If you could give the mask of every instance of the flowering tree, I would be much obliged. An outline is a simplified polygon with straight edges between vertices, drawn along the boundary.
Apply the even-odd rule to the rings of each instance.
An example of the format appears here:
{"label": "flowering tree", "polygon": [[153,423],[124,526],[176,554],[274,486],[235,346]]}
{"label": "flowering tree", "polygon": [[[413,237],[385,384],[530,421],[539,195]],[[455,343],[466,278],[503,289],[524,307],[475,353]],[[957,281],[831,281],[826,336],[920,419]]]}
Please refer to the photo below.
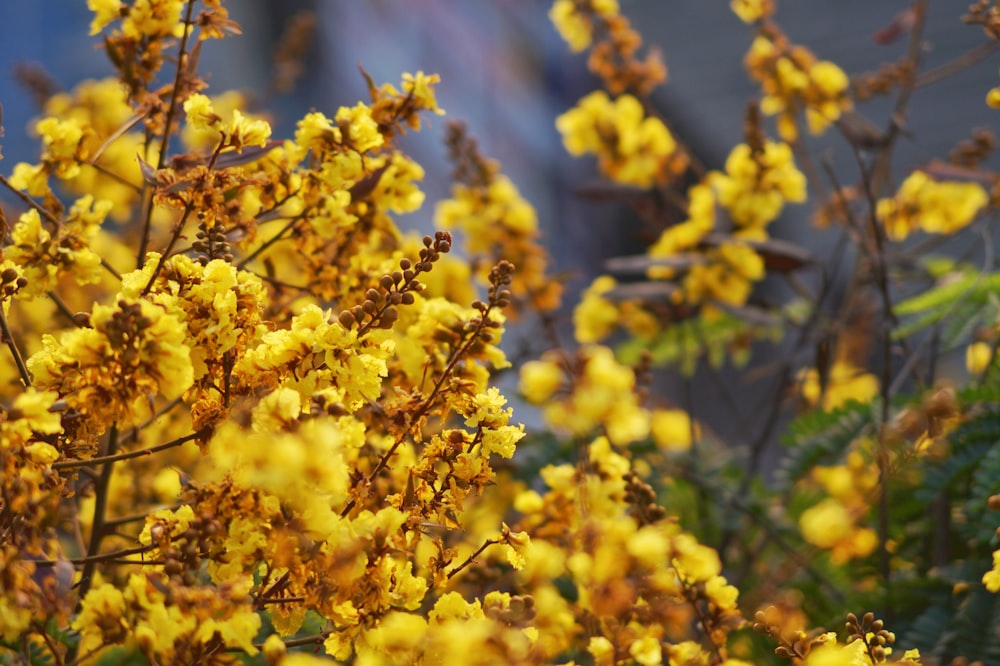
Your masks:
{"label": "flowering tree", "polygon": [[[1000,502],[997,275],[990,264],[944,258],[904,239],[988,234],[1000,177],[981,165],[995,140],[986,132],[895,182],[888,166],[919,74],[926,0],[916,0],[891,26],[912,44],[899,64],[853,79],[782,32],[769,0],[733,0],[750,33],[746,67],[762,93],[746,110],[745,137],[718,171],[700,165],[649,103],[667,70],[611,0],[555,0],[550,15],[555,27],[604,85],[554,120],[569,153],[595,156],[600,173],[635,202],[661,197],[671,212],[648,215],[658,237],[644,256],[613,259],[572,310],[575,345],[561,344],[556,323],[564,290],[551,271],[534,210],[460,123],[450,123],[446,142],[455,168],[452,196],[434,209],[439,232],[421,238],[403,231],[396,218],[423,205],[423,168],[398,149],[397,138],[437,113],[437,75],[406,73],[398,84],[368,81],[368,101],[300,119],[293,137],[282,139],[234,93],[210,94],[197,66],[202,42],[240,34],[219,0],[88,0],[115,76],[49,98],[34,128],[42,144],[38,162],[16,164],[0,182],[20,203],[4,214],[0,283],[4,375],[0,434],[0,658],[4,663],[545,664],[932,664],[955,658],[1000,660],[996,515]],[[690,406],[669,404],[648,388],[652,373],[746,365],[753,347],[778,339],[794,349],[778,370],[765,431],[745,448],[728,446],[692,416]],[[856,248],[845,296],[832,295],[841,250],[826,262],[768,233],[784,207],[810,201],[839,248]],[[544,426],[528,434],[492,380],[511,365],[500,344],[508,319],[538,323],[550,349],[516,363],[521,397],[539,406]],[[841,132],[857,160],[853,175],[818,167],[802,135]],[[858,134],[849,121],[855,99],[894,93],[895,112],[876,136]],[[760,483],[760,456],[782,414],[792,412],[786,459],[775,482]],[[754,294],[767,275],[797,285],[799,299],[765,306]],[[965,348],[969,375],[960,383],[938,380],[940,353]],[[964,18],[1000,39],[1000,6],[982,0]],[[809,270],[822,276],[814,290],[797,277]]]}

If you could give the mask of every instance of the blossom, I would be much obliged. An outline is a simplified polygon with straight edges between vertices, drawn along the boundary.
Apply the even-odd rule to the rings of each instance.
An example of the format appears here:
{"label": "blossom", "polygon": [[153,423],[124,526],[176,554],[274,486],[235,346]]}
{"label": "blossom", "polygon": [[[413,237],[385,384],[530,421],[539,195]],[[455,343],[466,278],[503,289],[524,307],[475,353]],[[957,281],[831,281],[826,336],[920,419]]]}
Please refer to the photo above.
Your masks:
{"label": "blossom", "polygon": [[624,94],[612,101],[604,91],[595,91],[581,99],[574,108],[556,118],[556,127],[562,135],[565,148],[571,155],[596,154],[601,171],[610,178],[620,183],[646,187],[666,181],[670,174],[666,164],[678,146],[673,136],[660,119],[646,115],[641,102],[632,95]]}
{"label": "blossom", "polygon": [[94,12],[94,17],[90,25],[89,34],[92,36],[97,34],[113,21],[119,18],[122,4],[119,0],[87,0],[87,6],[90,11]]}
{"label": "blossom", "polygon": [[982,576],[982,582],[991,593],[1000,592],[1000,550],[995,550],[992,555],[993,568]]}
{"label": "blossom", "polygon": [[581,5],[570,0],[556,0],[549,12],[549,16],[560,35],[569,45],[572,51],[577,52],[584,50],[592,43],[593,24],[595,16],[608,17],[617,16],[619,9],[617,0],[593,0],[587,4],[587,8],[593,15],[581,10]]}
{"label": "blossom", "polygon": [[616,287],[617,283],[611,276],[602,275],[596,278],[582,294],[579,302],[573,312],[573,319],[575,335],[577,341],[584,344],[598,342],[608,336],[618,325],[620,316],[618,310],[612,302],[603,296]]}
{"label": "blossom", "polygon": [[806,198],[806,178],[796,167],[790,146],[785,143],[766,142],[761,152],[755,154],[747,144],[740,144],[733,149],[725,163],[725,173],[714,173],[710,181],[717,189],[719,203],[726,208],[743,237],[766,238],[764,228],[780,214],[786,202],[803,202]]}
{"label": "blossom", "polygon": [[650,429],[654,441],[661,449],[669,451],[686,451],[690,449],[692,444],[692,434],[699,435],[699,427],[692,420],[687,412],[677,409],[660,409],[653,410],[650,416]]}
{"label": "blossom", "polygon": [[800,374],[802,396],[811,405],[821,404],[824,410],[830,411],[850,401],[864,402],[878,394],[878,380],[873,374],[864,372],[849,362],[838,358],[829,369],[826,386],[821,386],[818,371],[812,367]]}
{"label": "blossom", "polygon": [[520,377],[519,390],[528,402],[535,404],[543,404],[561,386],[564,380],[564,373],[556,361],[540,360],[533,360],[523,364],[520,369]]}
{"label": "blossom", "polygon": [[970,224],[980,211],[989,201],[989,196],[984,188],[977,183],[965,183],[933,180],[925,172],[915,171],[906,178],[893,198],[880,200],[877,204],[876,213],[885,226],[887,235],[894,240],[903,240],[913,231],[919,228],[928,233],[951,234]]}
{"label": "blossom", "polygon": [[770,17],[774,11],[774,4],[773,0],[731,0],[730,6],[732,10],[740,19],[746,23],[753,23],[762,19]]}
{"label": "blossom", "polygon": [[975,342],[966,347],[966,366],[967,370],[970,374],[977,375],[982,374],[987,368],[993,359],[994,353],[992,347],[988,344],[984,342]]}

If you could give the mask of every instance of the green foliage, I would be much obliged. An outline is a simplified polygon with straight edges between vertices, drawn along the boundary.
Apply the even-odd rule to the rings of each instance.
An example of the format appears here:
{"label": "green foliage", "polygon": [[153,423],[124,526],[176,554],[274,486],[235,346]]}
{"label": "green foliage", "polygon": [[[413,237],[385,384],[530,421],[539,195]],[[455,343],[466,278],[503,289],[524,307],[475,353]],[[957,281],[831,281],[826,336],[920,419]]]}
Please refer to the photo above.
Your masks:
{"label": "green foliage", "polygon": [[940,324],[943,345],[946,350],[962,343],[976,326],[984,322],[995,321],[1000,313],[1000,300],[996,297],[1000,289],[1000,273],[984,273],[969,265],[956,265],[953,270],[942,275],[935,286],[895,305],[894,312],[905,321],[892,332],[895,340],[903,339],[932,326]]}
{"label": "green foliage", "polygon": [[841,458],[852,442],[870,430],[876,421],[877,401],[870,403],[851,401],[829,412],[819,411],[804,413],[790,423],[787,434],[781,439],[787,448],[787,454],[783,459],[777,475],[779,488],[786,491],[803,478],[817,465],[831,463]]}

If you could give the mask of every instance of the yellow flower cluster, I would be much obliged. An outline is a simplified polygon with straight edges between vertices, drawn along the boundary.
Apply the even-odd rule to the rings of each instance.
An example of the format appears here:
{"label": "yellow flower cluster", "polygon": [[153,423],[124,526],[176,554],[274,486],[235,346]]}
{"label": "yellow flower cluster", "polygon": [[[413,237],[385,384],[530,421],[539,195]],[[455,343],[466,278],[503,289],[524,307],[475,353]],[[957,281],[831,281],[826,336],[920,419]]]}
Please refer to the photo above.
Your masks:
{"label": "yellow flower cluster", "polygon": [[595,17],[609,18],[618,14],[619,10],[618,0],[595,0],[583,6],[573,0],[556,0],[549,12],[549,16],[559,32],[561,37],[568,43],[572,51],[579,52],[589,48],[593,42],[594,24]]}
{"label": "yellow flower cluster", "polygon": [[804,538],[810,543],[829,552],[833,561],[842,563],[854,558],[864,557],[873,552],[879,540],[874,530],[860,525],[869,508],[869,495],[878,483],[878,472],[874,464],[864,458],[860,451],[855,450],[848,454],[844,465],[814,468],[812,478],[823,489],[827,496],[801,514],[799,525]]}
{"label": "yellow flower cluster", "polygon": [[81,633],[80,649],[87,655],[107,645],[127,644],[151,661],[180,663],[202,660],[204,656],[226,648],[237,648],[252,656],[258,651],[252,642],[260,627],[261,619],[254,611],[249,594],[252,584],[250,580],[221,585],[183,586],[170,584],[166,576],[155,572],[130,575],[123,589],[108,582],[92,590],[85,598],[72,627]]}
{"label": "yellow flower cluster", "polygon": [[603,91],[595,91],[581,99],[575,107],[557,118],[556,126],[562,135],[565,148],[572,155],[593,154],[597,156],[599,168],[604,175],[616,182],[644,187],[664,184],[674,176],[671,161],[677,148],[674,138],[660,119],[646,114],[641,102],[635,96],[624,94],[613,100]]}
{"label": "yellow flower cluster", "polygon": [[[529,489],[516,496],[515,506],[524,516],[521,526],[533,534],[519,578],[534,590],[539,644],[565,650],[581,627],[575,623],[587,618],[587,651],[597,664],[613,664],[629,658],[640,664],[680,663],[706,663],[706,646],[685,638],[685,625],[699,617],[713,650],[725,655],[725,633],[739,622],[736,606],[738,592],[721,574],[720,556],[668,519],[646,520],[630,516],[628,476],[631,462],[613,451],[607,438],[600,437],[587,445],[586,472],[571,465],[548,466],[541,473],[547,487],[543,494]],[[575,591],[571,601],[551,588],[555,580],[566,577]]]}
{"label": "yellow flower cluster", "polygon": [[727,210],[736,228],[735,235],[752,240],[763,240],[767,238],[766,226],[779,216],[786,202],[800,203],[806,201],[806,178],[796,167],[791,148],[788,144],[768,141],[756,152],[748,144],[740,144],[734,148],[726,160],[724,173],[713,173],[708,177],[717,194],[719,204]]}
{"label": "yellow flower cluster", "polygon": [[591,48],[587,63],[589,70],[602,79],[606,88],[615,94],[629,91],[644,97],[657,85],[666,79],[666,69],[654,50],[641,60],[636,55],[642,45],[642,36],[632,28],[627,18],[621,15],[618,0],[556,0],[549,11],[549,17],[558,32],[575,53]]}
{"label": "yellow flower cluster", "polygon": [[528,374],[522,376],[522,393],[533,398],[543,406],[543,415],[550,425],[578,436],[588,435],[599,426],[605,429],[610,440],[617,445],[624,445],[646,437],[649,432],[649,415],[637,402],[634,391],[635,375],[632,369],[622,365],[615,359],[611,349],[601,346],[588,346],[579,351],[579,372],[575,371],[571,392],[562,400],[550,399],[562,384],[553,384],[555,370],[537,364],[544,363],[552,364],[556,361],[540,361],[530,367]]}
{"label": "yellow flower cluster", "polygon": [[0,528],[5,536],[0,551],[0,634],[4,642],[14,642],[36,621],[52,618],[64,622],[72,607],[72,601],[68,594],[69,581],[59,581],[59,570],[38,568],[34,562],[56,552],[55,535],[49,526],[52,514],[58,510],[61,497],[66,490],[63,478],[53,472],[52,465],[61,455],[54,444],[63,430],[58,412],[54,408],[57,394],[29,389],[17,396],[0,422],[0,475],[4,480],[0,517]]}
{"label": "yellow flower cluster", "polygon": [[452,187],[452,197],[437,203],[434,215],[435,225],[445,229],[461,229],[466,236],[465,252],[480,282],[485,284],[490,268],[502,259],[509,261],[517,268],[511,284],[512,299],[510,313],[514,318],[527,307],[543,312],[553,310],[559,306],[562,292],[562,284],[547,274],[549,259],[540,242],[536,210],[523,198],[515,184],[501,172],[499,164],[480,155],[475,142],[467,133],[464,125],[451,123],[446,141],[454,158],[462,160],[456,165],[456,181]]}
{"label": "yellow flower cluster", "polygon": [[804,113],[809,131],[813,134],[821,134],[833,123],[838,120],[842,112],[850,110],[853,106],[848,94],[849,81],[845,73],[833,62],[819,60],[805,47],[791,44],[783,34],[762,32],[755,38],[745,59],[746,66],[753,78],[761,83],[763,94],[760,108],[765,114],[778,116],[777,127],[780,135],[785,141],[795,142],[799,135],[799,115]]}
{"label": "yellow flower cluster", "polygon": [[49,334],[42,336],[43,349],[27,361],[37,389],[56,391],[79,416],[77,436],[85,440],[96,440],[110,424],[132,425],[149,416],[149,406],[154,398],[161,395],[169,399],[179,397],[193,383],[193,371],[183,325],[178,318],[146,300],[127,300],[122,298],[113,306],[94,304],[89,317],[89,326],[63,332],[59,337]]}
{"label": "yellow flower cluster", "polygon": [[880,200],[877,205],[877,215],[884,225],[888,237],[894,240],[903,240],[912,232],[919,229],[927,233],[951,234],[969,225],[989,202],[989,196],[985,189],[977,183],[968,182],[936,181],[923,171],[915,171],[906,178],[893,198]]}
{"label": "yellow flower cluster", "polygon": [[879,383],[876,377],[844,359],[837,359],[826,372],[826,376],[822,382],[818,369],[810,368],[800,373],[801,395],[810,406],[820,406],[827,411],[833,410],[850,401],[866,402],[878,394]]}
{"label": "yellow flower cluster", "polygon": [[48,220],[43,222],[37,209],[31,208],[20,216],[11,233],[11,244],[4,249],[4,257],[18,266],[28,285],[21,292],[22,297],[33,298],[53,289],[62,278],[71,277],[79,285],[98,282],[102,274],[101,259],[91,246],[112,206],[111,202],[102,200],[95,202],[92,196],[88,195],[76,201],[63,222],[57,225]]}

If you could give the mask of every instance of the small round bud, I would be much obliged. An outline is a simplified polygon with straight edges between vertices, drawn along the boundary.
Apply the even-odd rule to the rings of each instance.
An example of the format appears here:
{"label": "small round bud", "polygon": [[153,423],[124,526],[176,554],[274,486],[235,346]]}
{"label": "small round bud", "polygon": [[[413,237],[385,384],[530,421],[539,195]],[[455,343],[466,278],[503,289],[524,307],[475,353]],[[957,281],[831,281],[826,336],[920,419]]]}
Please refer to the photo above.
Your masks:
{"label": "small round bud", "polygon": [[351,330],[355,326],[357,322],[354,316],[350,311],[345,310],[340,313],[338,319],[339,323],[347,330]]}

